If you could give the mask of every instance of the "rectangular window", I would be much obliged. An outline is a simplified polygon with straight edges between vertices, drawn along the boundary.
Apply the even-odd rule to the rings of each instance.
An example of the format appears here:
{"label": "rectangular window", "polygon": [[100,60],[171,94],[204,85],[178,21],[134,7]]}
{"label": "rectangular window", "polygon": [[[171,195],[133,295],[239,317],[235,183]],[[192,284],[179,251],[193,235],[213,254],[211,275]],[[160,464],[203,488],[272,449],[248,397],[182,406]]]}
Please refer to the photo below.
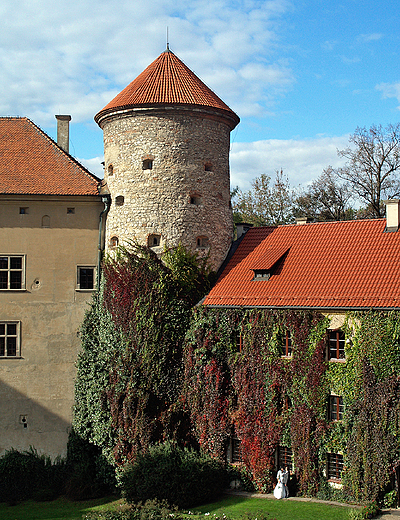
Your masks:
{"label": "rectangular window", "polygon": [[333,421],[338,421],[343,419],[343,412],[344,408],[343,403],[343,399],[341,396],[337,396],[331,395],[330,398],[329,412],[330,420]]}
{"label": "rectangular window", "polygon": [[0,255],[0,290],[18,290],[25,289],[25,256],[21,255]]}
{"label": "rectangular window", "polygon": [[20,322],[5,322],[1,321],[0,324],[0,357],[20,357]]}
{"label": "rectangular window", "polygon": [[329,359],[336,360],[345,359],[345,337],[344,332],[339,329],[333,331],[329,331]]}
{"label": "rectangular window", "polygon": [[339,454],[333,453],[328,453],[327,468],[327,474],[329,480],[341,480],[341,477],[343,469],[343,456]]}
{"label": "rectangular window", "polygon": [[229,439],[229,441],[226,456],[227,462],[231,463],[232,464],[238,463],[243,461],[241,453],[241,445],[240,441],[236,436],[232,435]]}
{"label": "rectangular window", "polygon": [[281,356],[287,357],[291,357],[292,355],[292,347],[291,336],[290,331],[286,331],[282,339],[283,342],[281,346]]}
{"label": "rectangular window", "polygon": [[286,468],[286,467],[291,471],[292,471],[293,455],[291,448],[286,447],[282,446],[278,446],[278,467],[281,468],[281,467]]}
{"label": "rectangular window", "polygon": [[79,266],[77,270],[77,290],[94,290],[95,274],[95,268],[87,266]]}

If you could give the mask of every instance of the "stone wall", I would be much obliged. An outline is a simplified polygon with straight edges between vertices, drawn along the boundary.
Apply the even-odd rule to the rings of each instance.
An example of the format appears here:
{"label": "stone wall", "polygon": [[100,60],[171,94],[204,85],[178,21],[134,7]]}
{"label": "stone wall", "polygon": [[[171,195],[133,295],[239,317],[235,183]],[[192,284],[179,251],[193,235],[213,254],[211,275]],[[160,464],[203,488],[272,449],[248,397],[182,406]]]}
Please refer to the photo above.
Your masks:
{"label": "stone wall", "polygon": [[232,240],[233,226],[230,196],[229,161],[230,127],[222,121],[191,112],[175,110],[154,111],[137,109],[124,115],[116,114],[103,122],[105,157],[105,175],[112,198],[112,206],[107,218],[106,244],[116,245],[117,239],[120,246],[134,239],[140,243],[152,246],[159,253],[165,246],[172,246],[181,243],[203,255],[209,252],[211,264],[216,270],[225,258]]}

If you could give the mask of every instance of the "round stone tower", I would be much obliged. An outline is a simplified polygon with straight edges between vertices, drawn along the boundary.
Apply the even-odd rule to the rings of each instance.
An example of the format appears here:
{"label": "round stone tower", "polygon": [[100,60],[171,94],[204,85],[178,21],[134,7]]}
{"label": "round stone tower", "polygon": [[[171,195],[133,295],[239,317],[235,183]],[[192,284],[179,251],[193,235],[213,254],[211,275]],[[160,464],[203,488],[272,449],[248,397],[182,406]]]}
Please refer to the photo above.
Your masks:
{"label": "round stone tower", "polygon": [[179,243],[203,255],[209,254],[210,264],[215,270],[221,265],[230,247],[233,233],[233,224],[230,197],[229,155],[230,132],[239,122],[239,117],[186,66],[168,48],[103,109],[94,118],[104,132],[105,177],[112,199],[111,207],[107,219],[106,244],[108,249],[128,243],[134,239],[152,248],[157,252]]}

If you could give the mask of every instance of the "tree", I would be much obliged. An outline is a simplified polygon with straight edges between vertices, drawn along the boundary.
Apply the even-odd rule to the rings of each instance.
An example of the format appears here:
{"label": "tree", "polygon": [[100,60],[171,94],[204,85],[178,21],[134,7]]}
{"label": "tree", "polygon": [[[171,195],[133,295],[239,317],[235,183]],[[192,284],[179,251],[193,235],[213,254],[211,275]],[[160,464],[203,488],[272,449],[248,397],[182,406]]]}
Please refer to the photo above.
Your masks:
{"label": "tree", "polygon": [[382,198],[394,198],[400,196],[400,178],[398,174],[400,167],[400,123],[396,125],[389,125],[385,128],[373,125],[370,129],[362,128],[357,128],[354,134],[349,139],[351,145],[343,150],[338,150],[338,155],[347,159],[346,166],[335,170],[338,176],[349,183],[355,195],[359,197],[361,201],[365,202],[373,217],[378,218],[384,216],[385,211],[382,202]]}
{"label": "tree", "polygon": [[331,221],[350,220],[354,218],[355,210],[350,206],[349,201],[352,195],[347,183],[339,183],[337,176],[331,167],[329,167],[323,171],[320,177],[313,181],[306,191],[305,189],[295,198],[293,212],[296,217],[310,217],[318,221]]}
{"label": "tree", "polygon": [[233,204],[234,218],[236,222],[244,221],[254,224],[255,226],[278,225],[290,223],[292,219],[292,208],[294,197],[293,191],[290,187],[288,179],[284,174],[282,170],[278,171],[271,187],[271,179],[268,175],[262,174],[252,181],[252,189],[248,191],[244,192],[239,189],[235,189],[233,193]]}

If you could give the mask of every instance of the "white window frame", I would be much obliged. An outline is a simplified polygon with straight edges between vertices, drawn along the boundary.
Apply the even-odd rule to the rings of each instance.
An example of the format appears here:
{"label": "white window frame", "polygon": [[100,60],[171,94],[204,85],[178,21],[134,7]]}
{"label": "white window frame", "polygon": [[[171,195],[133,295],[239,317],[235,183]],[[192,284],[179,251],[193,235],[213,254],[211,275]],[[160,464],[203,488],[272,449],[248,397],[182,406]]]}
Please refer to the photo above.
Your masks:
{"label": "white window frame", "polygon": [[[97,270],[95,266],[91,265],[79,265],[77,266],[76,275],[76,289],[77,291],[86,292],[90,292],[95,290],[96,288]],[[81,288],[80,283],[80,273],[82,269],[92,269],[93,271],[93,287],[91,288]]]}
{"label": "white window frame", "polygon": [[[5,353],[4,355],[0,355],[0,359],[15,359],[21,357],[20,341],[21,333],[20,335],[21,326],[21,322],[16,320],[0,320],[0,324],[5,326],[5,334],[0,334],[0,338],[4,338],[4,345]],[[7,349],[7,337],[16,337],[16,355],[6,355]],[[7,327],[9,325],[16,325],[16,335],[8,334]]]}
{"label": "white window frame", "polygon": [[[0,288],[0,291],[24,291],[26,288],[25,276],[26,254],[0,254],[0,258],[8,258],[8,269],[0,269],[0,273],[8,272],[7,279],[7,288]],[[21,271],[21,287],[17,288],[11,288],[11,278],[10,273],[13,271]],[[21,258],[21,269],[12,269],[10,265],[10,259],[16,257]]]}

